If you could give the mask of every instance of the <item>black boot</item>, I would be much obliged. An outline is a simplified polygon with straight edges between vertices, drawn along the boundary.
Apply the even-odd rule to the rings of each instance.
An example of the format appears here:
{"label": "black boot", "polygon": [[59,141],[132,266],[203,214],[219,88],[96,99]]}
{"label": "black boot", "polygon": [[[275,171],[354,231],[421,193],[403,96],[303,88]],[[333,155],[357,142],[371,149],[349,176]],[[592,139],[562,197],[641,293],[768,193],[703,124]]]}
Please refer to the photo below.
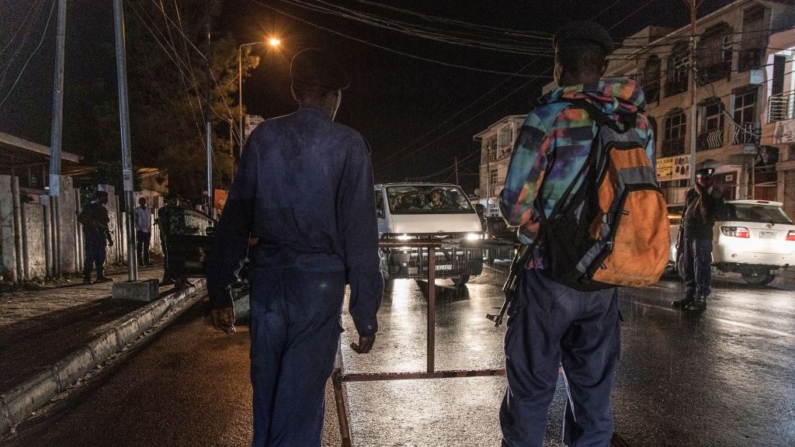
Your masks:
{"label": "black boot", "polygon": [[683,309],[694,303],[694,297],[692,296],[687,296],[684,298],[679,300],[675,300],[671,302],[671,306],[675,308],[678,308]]}
{"label": "black boot", "polygon": [[697,295],[693,303],[688,306],[687,309],[693,311],[702,311],[706,310],[707,307],[706,302],[706,296],[701,295]]}

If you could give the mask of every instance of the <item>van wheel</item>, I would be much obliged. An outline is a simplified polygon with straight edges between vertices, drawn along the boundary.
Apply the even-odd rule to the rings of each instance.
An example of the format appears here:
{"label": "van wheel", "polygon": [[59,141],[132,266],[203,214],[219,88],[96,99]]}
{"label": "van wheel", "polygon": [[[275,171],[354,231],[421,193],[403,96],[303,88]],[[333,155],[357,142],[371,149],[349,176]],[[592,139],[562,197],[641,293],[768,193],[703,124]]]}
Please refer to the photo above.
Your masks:
{"label": "van wheel", "polygon": [[459,276],[450,278],[455,286],[460,287],[466,284],[470,278],[470,275],[463,275]]}
{"label": "van wheel", "polygon": [[750,271],[742,273],[742,277],[745,282],[751,285],[762,286],[766,285],[770,283],[774,280],[775,276],[767,269],[755,269]]}

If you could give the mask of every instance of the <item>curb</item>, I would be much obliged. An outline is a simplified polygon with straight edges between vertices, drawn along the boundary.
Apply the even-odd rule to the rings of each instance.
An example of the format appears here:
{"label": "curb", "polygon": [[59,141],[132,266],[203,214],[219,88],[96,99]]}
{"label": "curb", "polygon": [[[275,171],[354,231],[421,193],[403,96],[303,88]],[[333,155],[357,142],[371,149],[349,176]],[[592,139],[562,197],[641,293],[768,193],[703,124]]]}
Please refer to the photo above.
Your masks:
{"label": "curb", "polygon": [[71,386],[100,364],[118,352],[145,332],[157,324],[169,323],[189,307],[199,301],[205,295],[199,292],[205,289],[206,283],[205,279],[197,279],[194,287],[187,288],[157,300],[127,315],[124,321],[68,355],[44,371],[0,396],[0,435],[7,433],[12,427],[21,422],[29,415],[40,408],[58,394]]}

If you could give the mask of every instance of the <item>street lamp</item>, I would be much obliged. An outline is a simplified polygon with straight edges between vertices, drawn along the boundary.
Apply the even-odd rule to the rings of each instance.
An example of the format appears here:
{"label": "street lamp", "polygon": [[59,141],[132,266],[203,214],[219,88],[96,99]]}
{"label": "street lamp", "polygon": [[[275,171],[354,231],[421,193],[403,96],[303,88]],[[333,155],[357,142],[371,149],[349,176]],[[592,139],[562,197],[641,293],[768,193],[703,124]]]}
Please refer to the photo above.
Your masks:
{"label": "street lamp", "polygon": [[238,88],[239,96],[238,104],[240,125],[239,124],[240,140],[240,144],[241,150],[243,145],[245,136],[244,131],[244,120],[242,104],[242,48],[246,46],[261,45],[269,45],[274,48],[279,46],[281,42],[276,38],[269,38],[267,42],[260,41],[242,44],[238,46],[239,90]]}

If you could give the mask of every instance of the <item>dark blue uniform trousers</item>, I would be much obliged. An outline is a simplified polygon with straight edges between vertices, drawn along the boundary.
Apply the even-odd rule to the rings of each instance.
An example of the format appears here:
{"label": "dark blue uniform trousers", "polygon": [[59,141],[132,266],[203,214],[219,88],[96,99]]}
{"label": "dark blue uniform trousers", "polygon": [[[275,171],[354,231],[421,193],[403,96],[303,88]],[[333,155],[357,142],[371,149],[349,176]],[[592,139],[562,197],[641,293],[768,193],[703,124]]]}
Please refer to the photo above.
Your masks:
{"label": "dark blue uniform trousers", "polygon": [[706,238],[700,238],[696,239],[685,239],[683,260],[684,268],[684,279],[686,286],[686,296],[691,298],[700,295],[706,297],[711,293],[710,282],[711,284],[712,243],[712,239]]}
{"label": "dark blue uniform trousers", "polygon": [[345,271],[340,261],[328,262],[316,259],[293,268],[253,268],[249,277],[251,285],[250,333],[251,339],[251,377],[253,388],[253,410],[254,422],[253,447],[312,447],[321,445],[326,383],[332,371],[342,329],[340,319],[345,287]]}
{"label": "dark blue uniform trousers", "polygon": [[106,260],[106,247],[107,243],[105,237],[84,237],[84,279],[90,280],[92,271],[96,265],[96,269],[97,278],[104,277],[104,263]]}
{"label": "dark blue uniform trousers", "polygon": [[516,296],[510,307],[505,339],[506,371],[508,387],[500,409],[500,420],[503,436],[502,447],[543,447],[548,410],[554,395],[559,373],[559,365],[563,367],[568,393],[563,431],[565,443],[573,447],[595,446],[608,447],[613,433],[613,417],[610,393],[620,353],[620,333],[617,289],[613,288],[594,292],[581,292],[555,282],[536,269],[523,270],[518,281]]}

